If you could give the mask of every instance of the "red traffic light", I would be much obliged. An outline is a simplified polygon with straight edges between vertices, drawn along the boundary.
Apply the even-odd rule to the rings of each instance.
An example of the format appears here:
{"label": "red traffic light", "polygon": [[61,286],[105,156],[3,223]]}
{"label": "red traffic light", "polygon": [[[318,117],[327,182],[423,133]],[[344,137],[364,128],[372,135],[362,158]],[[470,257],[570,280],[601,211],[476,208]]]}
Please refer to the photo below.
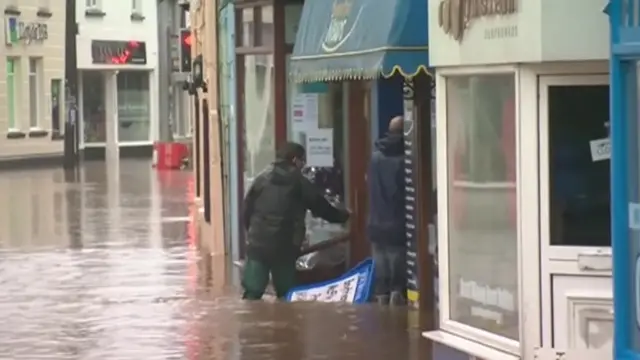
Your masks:
{"label": "red traffic light", "polygon": [[186,31],[182,33],[182,43],[187,46],[191,46],[192,44],[192,36],[190,31]]}

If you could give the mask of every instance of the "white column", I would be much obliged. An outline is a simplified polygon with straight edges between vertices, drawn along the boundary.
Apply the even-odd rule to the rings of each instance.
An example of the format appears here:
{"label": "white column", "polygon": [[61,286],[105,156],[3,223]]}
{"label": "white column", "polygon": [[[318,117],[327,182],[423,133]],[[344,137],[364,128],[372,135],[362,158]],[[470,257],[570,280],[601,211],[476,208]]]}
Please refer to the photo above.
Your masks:
{"label": "white column", "polygon": [[105,156],[107,160],[113,159],[114,160],[119,158],[118,133],[118,116],[117,85],[117,71],[105,71],[103,74],[105,81],[105,113],[106,135],[106,143]]}

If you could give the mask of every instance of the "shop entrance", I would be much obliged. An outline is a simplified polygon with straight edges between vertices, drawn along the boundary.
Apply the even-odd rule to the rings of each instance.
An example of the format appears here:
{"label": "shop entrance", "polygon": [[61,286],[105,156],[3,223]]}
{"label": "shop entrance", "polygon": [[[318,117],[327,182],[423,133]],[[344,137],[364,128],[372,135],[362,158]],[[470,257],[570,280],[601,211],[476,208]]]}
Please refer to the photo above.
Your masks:
{"label": "shop entrance", "polygon": [[542,328],[545,347],[561,350],[579,351],[584,359],[602,359],[604,353],[611,354],[612,348],[613,327],[610,193],[609,98],[608,76],[544,76],[539,79],[540,188],[541,264]]}

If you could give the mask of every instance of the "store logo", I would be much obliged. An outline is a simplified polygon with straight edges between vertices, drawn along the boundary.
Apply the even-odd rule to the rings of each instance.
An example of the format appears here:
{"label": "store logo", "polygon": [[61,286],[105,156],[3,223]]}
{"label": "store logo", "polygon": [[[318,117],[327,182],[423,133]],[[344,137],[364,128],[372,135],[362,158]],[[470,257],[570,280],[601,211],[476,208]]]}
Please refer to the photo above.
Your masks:
{"label": "store logo", "polygon": [[18,43],[20,39],[18,25],[18,19],[15,17],[6,17],[5,20],[5,41],[7,45],[12,45]]}
{"label": "store logo", "polygon": [[440,28],[446,33],[458,41],[462,41],[465,31],[474,20],[485,17],[509,15],[517,12],[517,4],[518,0],[442,0],[438,9],[438,20]]}
{"label": "store logo", "polygon": [[27,23],[20,21],[19,22],[17,17],[5,17],[5,43],[8,45],[13,45],[17,44],[21,41],[28,44],[34,41],[43,41],[48,39],[48,28],[47,24],[32,22],[34,23]]}
{"label": "store logo", "polygon": [[328,28],[321,45],[323,50],[328,53],[336,52],[350,37],[358,23],[363,10],[363,6],[359,5],[356,15],[352,18],[351,16],[353,8],[353,0],[334,0],[331,18]]}

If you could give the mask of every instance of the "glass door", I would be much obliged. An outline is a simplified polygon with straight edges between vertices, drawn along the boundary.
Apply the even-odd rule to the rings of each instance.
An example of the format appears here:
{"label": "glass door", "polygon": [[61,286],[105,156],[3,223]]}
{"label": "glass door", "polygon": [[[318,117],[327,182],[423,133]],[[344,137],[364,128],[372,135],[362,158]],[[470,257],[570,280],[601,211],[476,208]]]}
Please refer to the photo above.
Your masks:
{"label": "glass door", "polygon": [[611,255],[609,103],[608,76],[579,76],[540,77],[539,83],[540,183],[541,255],[541,281],[543,337],[548,346],[557,349],[583,351],[587,359],[601,359],[604,354],[611,354],[613,337],[613,317],[611,272],[612,268]]}

